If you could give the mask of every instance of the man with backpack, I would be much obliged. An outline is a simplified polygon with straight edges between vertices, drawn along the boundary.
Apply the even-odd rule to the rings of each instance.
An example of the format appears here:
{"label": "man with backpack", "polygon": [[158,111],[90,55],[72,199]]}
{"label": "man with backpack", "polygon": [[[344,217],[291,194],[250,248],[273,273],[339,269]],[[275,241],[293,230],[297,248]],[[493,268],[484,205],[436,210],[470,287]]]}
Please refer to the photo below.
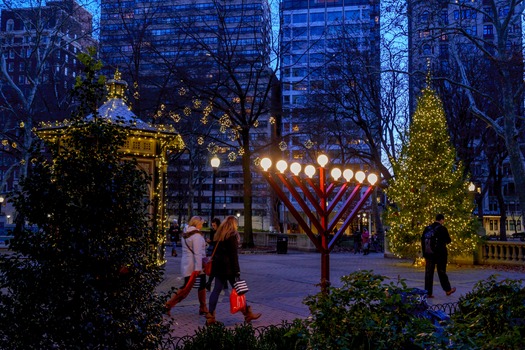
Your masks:
{"label": "man with backpack", "polygon": [[443,214],[437,214],[435,222],[425,228],[421,239],[423,258],[424,256],[426,262],[425,273],[425,290],[426,288],[428,298],[433,298],[433,283],[434,271],[436,267],[441,286],[448,296],[452,294],[456,291],[456,287],[451,287],[446,271],[448,253],[446,245],[452,242],[447,228],[443,225],[445,220]]}

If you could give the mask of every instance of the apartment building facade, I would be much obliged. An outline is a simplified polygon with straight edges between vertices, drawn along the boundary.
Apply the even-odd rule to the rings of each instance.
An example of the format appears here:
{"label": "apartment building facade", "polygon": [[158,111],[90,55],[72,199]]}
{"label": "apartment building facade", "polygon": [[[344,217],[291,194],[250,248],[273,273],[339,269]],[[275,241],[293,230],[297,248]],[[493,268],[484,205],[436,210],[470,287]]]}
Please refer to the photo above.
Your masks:
{"label": "apartment building facade", "polygon": [[[18,180],[27,165],[26,158],[32,139],[28,135],[33,127],[37,127],[39,122],[61,120],[69,116],[71,112],[69,94],[75,83],[76,76],[82,68],[76,57],[81,52],[86,52],[88,47],[97,45],[93,37],[92,14],[73,0],[62,1],[48,1],[45,6],[40,6],[17,8],[5,7],[1,10],[0,23],[0,66],[5,68],[0,69],[0,136],[2,143],[0,147],[0,196],[4,197],[7,192],[11,191],[17,186]],[[1,212],[10,218],[6,221],[14,219],[13,210],[5,199]]]}

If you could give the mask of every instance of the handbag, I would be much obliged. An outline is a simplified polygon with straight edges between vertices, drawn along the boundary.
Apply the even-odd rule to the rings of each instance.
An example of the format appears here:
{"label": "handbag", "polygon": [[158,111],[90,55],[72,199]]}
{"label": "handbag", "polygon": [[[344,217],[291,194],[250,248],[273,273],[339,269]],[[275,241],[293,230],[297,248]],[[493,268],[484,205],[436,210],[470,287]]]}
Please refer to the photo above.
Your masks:
{"label": "handbag", "polygon": [[230,294],[230,312],[233,314],[238,312],[239,311],[244,311],[246,308],[246,298],[244,294],[243,295],[239,295],[236,291],[234,288]]}
{"label": "handbag", "polygon": [[233,285],[234,289],[238,295],[243,295],[249,291],[248,285],[247,284],[245,280],[238,279]]}
{"label": "handbag", "polygon": [[212,271],[212,265],[213,257],[219,243],[218,241],[215,245],[212,255],[210,257],[206,257],[202,258],[202,266],[204,273],[208,276],[210,276]]}

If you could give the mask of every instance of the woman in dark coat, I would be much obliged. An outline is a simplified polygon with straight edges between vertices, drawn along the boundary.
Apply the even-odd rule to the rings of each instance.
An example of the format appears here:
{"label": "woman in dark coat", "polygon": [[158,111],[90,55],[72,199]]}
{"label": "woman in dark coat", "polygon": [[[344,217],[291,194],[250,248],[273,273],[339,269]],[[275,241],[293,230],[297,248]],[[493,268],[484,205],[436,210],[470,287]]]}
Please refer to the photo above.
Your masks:
{"label": "woman in dark coat", "polygon": [[[215,311],[220,294],[228,282],[233,286],[236,278],[240,277],[240,269],[238,259],[238,232],[237,234],[238,224],[237,219],[233,216],[228,216],[220,225],[214,236],[214,241],[217,246],[212,263],[212,272],[211,276],[215,278],[215,285],[209,299],[209,312],[206,316],[206,326],[216,322],[215,315]],[[250,306],[247,305],[243,313],[246,323],[250,323],[251,321],[259,318],[261,314],[253,314]]]}

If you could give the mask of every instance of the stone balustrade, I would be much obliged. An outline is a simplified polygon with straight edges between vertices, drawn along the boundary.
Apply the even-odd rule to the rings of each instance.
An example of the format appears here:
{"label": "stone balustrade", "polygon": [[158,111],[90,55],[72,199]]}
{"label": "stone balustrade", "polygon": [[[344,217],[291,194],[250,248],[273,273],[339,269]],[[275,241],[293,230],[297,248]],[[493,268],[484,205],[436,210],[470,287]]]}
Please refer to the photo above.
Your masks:
{"label": "stone balustrade", "polygon": [[487,241],[480,245],[478,252],[479,257],[476,262],[479,264],[498,265],[525,265],[525,242],[519,241]]}
{"label": "stone balustrade", "polygon": [[[486,241],[480,245],[475,253],[471,255],[456,257],[449,260],[453,263],[483,265],[525,265],[525,242],[519,241]],[[317,250],[306,234],[298,233],[287,234],[288,240],[288,248],[296,250],[313,252]],[[256,246],[272,247],[276,247],[279,233],[259,232],[254,232],[254,242]]]}

